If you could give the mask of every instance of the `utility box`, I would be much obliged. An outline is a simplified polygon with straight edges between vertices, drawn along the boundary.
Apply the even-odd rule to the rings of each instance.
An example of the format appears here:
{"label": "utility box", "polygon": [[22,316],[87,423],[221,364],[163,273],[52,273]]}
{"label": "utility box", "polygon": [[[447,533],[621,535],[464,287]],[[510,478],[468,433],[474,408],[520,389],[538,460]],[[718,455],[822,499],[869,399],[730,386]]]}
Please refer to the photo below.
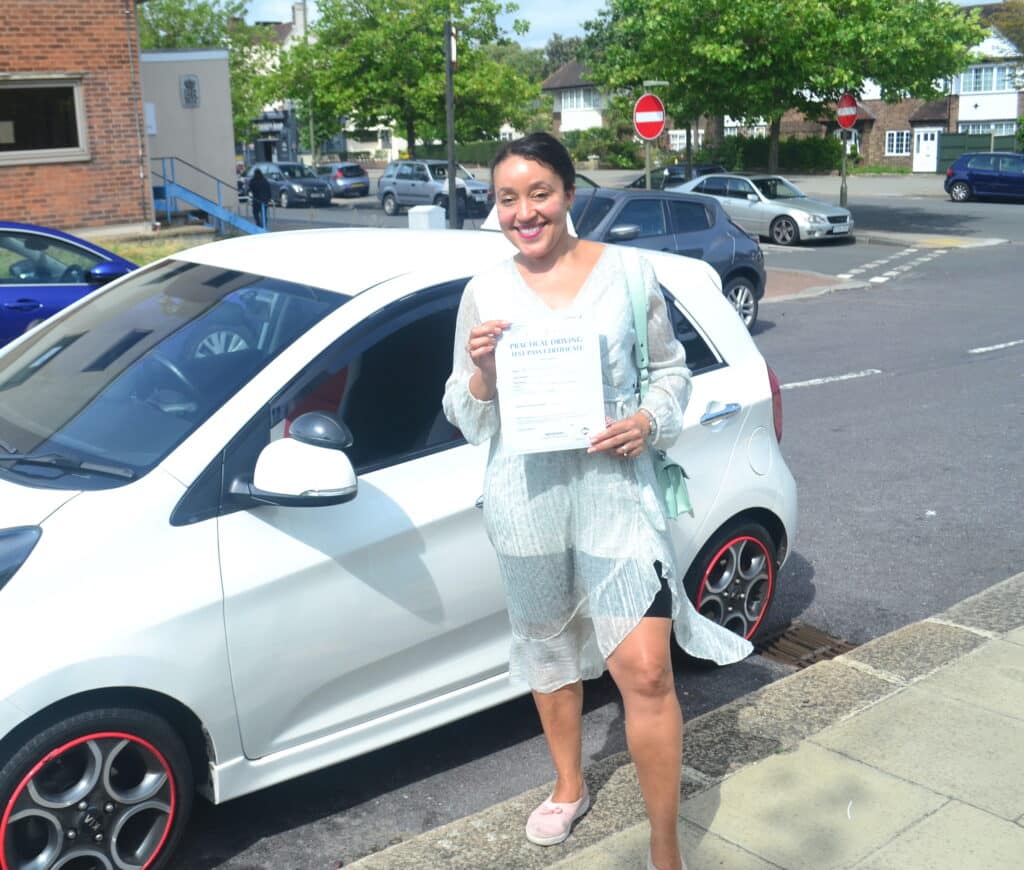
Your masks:
{"label": "utility box", "polygon": [[410,229],[446,229],[446,221],[444,209],[439,206],[431,205],[409,207],[408,216],[408,225]]}

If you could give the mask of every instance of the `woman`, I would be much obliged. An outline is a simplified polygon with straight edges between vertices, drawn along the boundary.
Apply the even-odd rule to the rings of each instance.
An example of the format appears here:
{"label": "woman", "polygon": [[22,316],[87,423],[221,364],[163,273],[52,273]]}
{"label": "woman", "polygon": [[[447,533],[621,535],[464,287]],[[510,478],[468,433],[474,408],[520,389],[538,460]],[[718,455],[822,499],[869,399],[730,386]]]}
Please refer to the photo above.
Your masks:
{"label": "woman", "polygon": [[[513,638],[511,671],[530,685],[557,773],[553,793],[528,817],[527,839],[544,846],[562,842],[591,803],[582,771],[582,682],[609,670],[623,697],[626,735],[651,824],[648,868],[679,870],[683,866],[676,831],[680,787],[682,722],[670,661],[670,632],[690,654],[728,664],[744,657],[752,650],[746,641],[699,616],[686,599],[673,554],[648,446],[667,447],[678,437],[690,384],[682,347],[675,337],[653,268],[642,264],[647,300],[651,384],[642,407],[637,404],[633,320],[624,261],[617,249],[573,237],[567,226],[575,189],[573,162],[562,145],[549,134],[536,133],[501,146],[491,165],[500,228],[519,253],[467,284],[459,312],[452,373],[443,398],[446,416],[473,443],[492,441],[484,488],[484,518],[505,582]],[[504,450],[498,410],[495,347],[510,323],[579,316],[600,334],[607,425],[585,450],[516,455]]]}

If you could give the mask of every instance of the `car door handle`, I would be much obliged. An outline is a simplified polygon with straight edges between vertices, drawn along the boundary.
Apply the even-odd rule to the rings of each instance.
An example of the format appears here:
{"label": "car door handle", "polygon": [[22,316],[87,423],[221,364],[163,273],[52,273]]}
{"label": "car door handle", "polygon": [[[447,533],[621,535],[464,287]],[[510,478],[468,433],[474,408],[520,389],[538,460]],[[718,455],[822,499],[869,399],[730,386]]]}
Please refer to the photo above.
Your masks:
{"label": "car door handle", "polygon": [[29,311],[38,309],[42,307],[42,303],[34,300],[26,299],[22,299],[14,302],[5,303],[4,307],[11,310],[22,311]]}
{"label": "car door handle", "polygon": [[741,407],[738,403],[729,403],[715,410],[710,410],[706,412],[701,416],[700,421],[701,425],[708,425],[733,416],[740,411]]}
{"label": "car door handle", "polygon": [[484,496],[482,495],[475,501],[475,507],[479,509],[483,509],[484,503]]}

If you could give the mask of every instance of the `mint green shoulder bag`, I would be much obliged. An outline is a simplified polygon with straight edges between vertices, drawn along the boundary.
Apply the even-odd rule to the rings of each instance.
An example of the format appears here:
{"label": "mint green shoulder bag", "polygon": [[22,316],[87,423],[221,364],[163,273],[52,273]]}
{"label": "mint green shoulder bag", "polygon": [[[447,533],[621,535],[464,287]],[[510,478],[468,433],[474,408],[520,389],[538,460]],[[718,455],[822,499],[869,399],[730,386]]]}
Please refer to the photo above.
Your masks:
{"label": "mint green shoulder bag", "polygon": [[[644,284],[640,256],[634,249],[620,248],[626,270],[627,280],[633,315],[636,339],[634,351],[639,376],[638,395],[641,405],[646,396],[650,385],[648,347],[648,315],[646,291]],[[672,460],[664,451],[650,447],[658,488],[668,517],[674,519],[685,513],[693,513],[686,483],[687,476],[683,468]]]}

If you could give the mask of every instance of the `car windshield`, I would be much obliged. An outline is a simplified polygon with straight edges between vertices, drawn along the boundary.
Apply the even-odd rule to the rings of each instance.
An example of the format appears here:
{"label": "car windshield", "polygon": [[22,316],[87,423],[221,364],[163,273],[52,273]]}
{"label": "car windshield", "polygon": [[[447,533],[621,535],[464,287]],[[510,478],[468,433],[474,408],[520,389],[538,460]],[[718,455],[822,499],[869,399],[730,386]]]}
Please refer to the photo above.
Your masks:
{"label": "car windshield", "polygon": [[311,178],[316,177],[315,173],[308,167],[303,164],[280,164],[279,167],[282,173],[289,178]]}
{"label": "car windshield", "polygon": [[806,197],[799,189],[784,179],[779,177],[753,178],[752,180],[765,197],[769,199],[779,199],[802,198]]}
{"label": "car windshield", "polygon": [[168,260],[139,272],[92,297],[86,304],[41,326],[30,338],[0,354],[0,476],[39,486],[74,489],[110,487],[146,474],[307,329],[350,298],[317,288],[218,267]]}
{"label": "car windshield", "polygon": [[[447,179],[447,165],[443,164],[431,164],[431,173],[436,180]],[[460,164],[456,164],[456,177],[465,180],[471,180],[475,177]]]}

